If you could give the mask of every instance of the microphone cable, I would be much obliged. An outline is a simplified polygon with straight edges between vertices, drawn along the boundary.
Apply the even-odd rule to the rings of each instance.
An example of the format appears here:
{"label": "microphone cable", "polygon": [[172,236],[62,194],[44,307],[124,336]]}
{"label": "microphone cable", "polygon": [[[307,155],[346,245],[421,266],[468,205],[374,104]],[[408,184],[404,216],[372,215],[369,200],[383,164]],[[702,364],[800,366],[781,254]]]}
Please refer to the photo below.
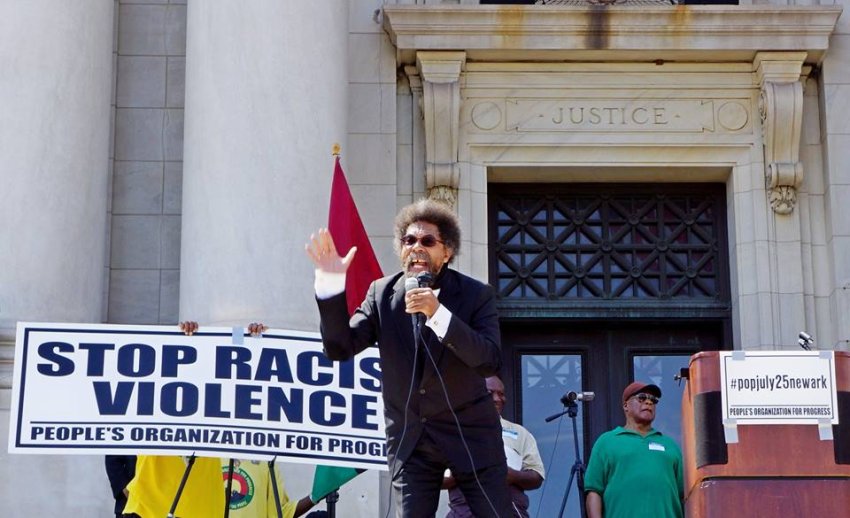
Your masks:
{"label": "microphone cable", "polygon": [[390,480],[390,486],[388,491],[387,510],[384,518],[389,517],[392,502],[393,488],[393,482],[400,473],[401,467],[397,473],[395,472],[399,454],[406,435],[408,420],[408,411],[414,387],[416,368],[419,354],[418,347],[415,346],[413,366],[411,374],[408,393],[404,408],[403,428],[396,454],[393,459],[392,465],[389,470]]}
{"label": "microphone cable", "polygon": [[458,432],[460,438],[468,457],[476,483],[487,501],[496,518],[501,518],[489,496],[483,487],[479,479],[473,457],[466,441],[458,418],[451,404],[445,384],[442,376],[433,357],[426,341],[420,332],[419,338],[422,345],[425,350],[430,361],[434,368],[438,378],[449,410],[455,422]]}

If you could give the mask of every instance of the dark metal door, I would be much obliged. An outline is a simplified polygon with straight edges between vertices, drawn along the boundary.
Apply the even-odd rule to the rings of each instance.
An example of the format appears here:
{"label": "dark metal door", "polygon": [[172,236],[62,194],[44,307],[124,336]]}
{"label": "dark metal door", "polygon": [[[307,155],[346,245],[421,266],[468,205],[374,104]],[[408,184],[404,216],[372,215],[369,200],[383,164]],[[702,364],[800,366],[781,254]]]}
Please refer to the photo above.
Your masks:
{"label": "dark metal door", "polygon": [[[544,418],[563,409],[559,400],[566,391],[594,391],[597,397],[593,402],[580,404],[576,425],[585,462],[595,439],[602,433],[623,423],[621,396],[624,387],[636,378],[658,384],[664,393],[654,425],[664,433],[679,439],[681,390],[672,377],[687,364],[691,353],[726,348],[732,343],[725,191],[723,184],[489,184],[491,284],[496,288],[501,319],[507,404],[504,417],[520,422],[536,436],[548,473],[544,488],[530,493],[532,516],[557,516],[575,457],[571,422],[562,420],[546,424]],[[566,515],[577,516],[580,499],[574,486]]]}
{"label": "dark metal door", "polygon": [[[504,417],[524,424],[536,438],[547,470],[546,488],[529,493],[533,510],[542,505],[540,516],[557,516],[575,457],[571,421],[565,417],[548,424],[543,419],[562,410],[560,399],[567,391],[593,391],[597,397],[591,402],[580,404],[576,422],[582,456],[586,462],[595,439],[602,433],[624,423],[621,400],[622,390],[631,381],[638,379],[660,385],[663,395],[654,426],[681,443],[680,411],[682,388],[674,378],[679,369],[687,366],[689,356],[698,351],[722,349],[724,328],[721,321],[699,323],[663,322],[632,324],[587,321],[580,323],[511,323],[503,325],[503,354],[505,361],[506,394],[508,399]],[[578,516],[578,490],[573,486],[567,516]]]}

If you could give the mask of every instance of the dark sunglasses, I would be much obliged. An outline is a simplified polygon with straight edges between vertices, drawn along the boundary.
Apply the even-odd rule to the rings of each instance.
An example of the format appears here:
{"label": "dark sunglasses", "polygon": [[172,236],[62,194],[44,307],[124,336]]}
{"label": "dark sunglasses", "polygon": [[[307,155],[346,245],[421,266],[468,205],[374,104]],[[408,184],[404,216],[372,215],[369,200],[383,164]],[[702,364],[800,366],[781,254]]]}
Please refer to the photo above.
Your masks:
{"label": "dark sunglasses", "polygon": [[637,399],[641,403],[645,403],[647,400],[656,405],[659,403],[659,398],[653,395],[644,393],[640,393],[631,397]]}
{"label": "dark sunglasses", "polygon": [[430,248],[434,246],[438,243],[444,243],[432,235],[428,234],[418,238],[412,235],[407,235],[403,236],[400,240],[403,246],[408,247],[412,247],[419,243],[426,248]]}

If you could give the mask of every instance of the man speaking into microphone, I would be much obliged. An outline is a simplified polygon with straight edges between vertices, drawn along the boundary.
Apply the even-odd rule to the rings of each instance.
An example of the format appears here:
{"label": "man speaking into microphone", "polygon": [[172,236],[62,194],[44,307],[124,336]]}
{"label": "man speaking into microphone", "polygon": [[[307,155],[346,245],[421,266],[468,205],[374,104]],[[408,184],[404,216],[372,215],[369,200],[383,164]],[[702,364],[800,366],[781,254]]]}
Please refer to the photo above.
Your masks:
{"label": "man speaking into microphone", "polygon": [[401,271],[373,282],[359,308],[349,320],[345,295],[345,273],[357,250],[353,248],[343,257],[337,252],[331,235],[325,228],[312,235],[306,249],[316,268],[316,290],[325,353],[330,359],[344,361],[376,343],[380,349],[389,467],[397,518],[431,518],[436,512],[444,471],[450,468],[476,517],[511,517],[506,480],[507,467],[502,442],[499,417],[486,388],[484,378],[496,374],[501,364],[499,324],[493,288],[447,267],[460,249],[460,230],[456,215],[440,202],[422,200],[403,208],[396,217],[394,233],[396,250],[401,261]]}

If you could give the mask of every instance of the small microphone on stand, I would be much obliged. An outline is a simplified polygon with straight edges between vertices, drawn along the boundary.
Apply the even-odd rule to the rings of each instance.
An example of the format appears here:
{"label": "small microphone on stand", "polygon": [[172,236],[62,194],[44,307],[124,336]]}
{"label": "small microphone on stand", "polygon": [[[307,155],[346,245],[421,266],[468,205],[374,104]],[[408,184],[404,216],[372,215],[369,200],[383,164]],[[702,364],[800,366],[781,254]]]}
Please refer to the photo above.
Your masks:
{"label": "small microphone on stand", "polygon": [[595,392],[580,392],[570,391],[566,393],[560,400],[562,404],[566,405],[570,402],[578,401],[591,402],[595,397]]}
{"label": "small microphone on stand", "polygon": [[814,342],[813,337],[804,331],[800,331],[798,335],[798,344],[802,349],[807,350],[811,350],[811,346]]}
{"label": "small microphone on stand", "polygon": [[560,402],[568,409],[548,417],[544,421],[550,422],[565,414],[569,413],[570,417],[574,417],[574,413],[576,410],[577,405],[575,403],[576,401],[589,402],[595,398],[595,392],[583,392],[569,391],[561,397]]}

